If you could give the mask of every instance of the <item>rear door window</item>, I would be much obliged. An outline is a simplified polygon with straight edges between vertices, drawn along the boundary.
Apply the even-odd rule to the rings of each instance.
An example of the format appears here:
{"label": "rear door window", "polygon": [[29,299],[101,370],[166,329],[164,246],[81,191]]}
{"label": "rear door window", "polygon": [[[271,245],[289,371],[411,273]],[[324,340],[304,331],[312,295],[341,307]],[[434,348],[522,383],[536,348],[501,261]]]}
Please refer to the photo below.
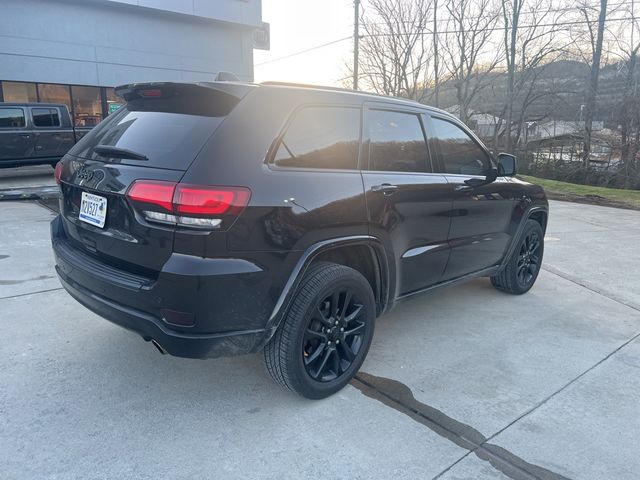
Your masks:
{"label": "rear door window", "polygon": [[418,114],[381,110],[370,110],[367,117],[369,129],[370,147],[370,170],[379,171],[406,172],[431,172],[431,164],[428,150],[420,118]]}
{"label": "rear door window", "polygon": [[59,113],[57,108],[31,108],[32,116],[35,127],[60,127],[60,122]]}
{"label": "rear door window", "polygon": [[490,167],[490,161],[486,152],[460,127],[449,121],[435,117],[431,117],[431,123],[434,131],[429,134],[437,140],[442,160],[444,171],[443,173],[468,175],[485,175],[488,171]]}
{"label": "rear door window", "polygon": [[20,108],[2,107],[0,110],[0,128],[23,128],[26,124],[25,119],[24,110]]}
{"label": "rear door window", "polygon": [[276,166],[281,167],[332,169],[357,169],[360,133],[360,108],[324,106],[300,108],[294,115],[283,137],[279,142],[273,161]]}

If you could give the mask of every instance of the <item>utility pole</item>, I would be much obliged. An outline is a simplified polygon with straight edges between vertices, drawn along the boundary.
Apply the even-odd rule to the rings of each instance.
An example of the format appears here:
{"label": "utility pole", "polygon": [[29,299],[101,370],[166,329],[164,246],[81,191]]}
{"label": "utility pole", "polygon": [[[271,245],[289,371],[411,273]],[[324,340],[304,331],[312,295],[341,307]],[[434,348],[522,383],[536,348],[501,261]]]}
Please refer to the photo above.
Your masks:
{"label": "utility pole", "polygon": [[353,90],[358,90],[358,78],[359,74],[358,69],[359,47],[359,14],[360,0],[354,0],[354,49],[353,72]]}
{"label": "utility pole", "polygon": [[439,45],[438,34],[437,14],[438,6],[438,0],[434,0],[433,27],[433,48],[434,54],[433,58],[434,62],[434,83],[435,107],[439,109],[439,80],[439,62],[438,43]]}

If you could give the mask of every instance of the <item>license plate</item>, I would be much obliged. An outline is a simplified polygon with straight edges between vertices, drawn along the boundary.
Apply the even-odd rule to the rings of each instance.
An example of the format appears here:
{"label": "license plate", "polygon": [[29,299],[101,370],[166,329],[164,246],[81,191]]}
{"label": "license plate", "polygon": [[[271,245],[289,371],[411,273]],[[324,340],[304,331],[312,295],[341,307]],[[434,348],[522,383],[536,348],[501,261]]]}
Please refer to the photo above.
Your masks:
{"label": "license plate", "polygon": [[86,192],[82,192],[79,218],[80,220],[100,228],[104,228],[107,209],[107,198]]}

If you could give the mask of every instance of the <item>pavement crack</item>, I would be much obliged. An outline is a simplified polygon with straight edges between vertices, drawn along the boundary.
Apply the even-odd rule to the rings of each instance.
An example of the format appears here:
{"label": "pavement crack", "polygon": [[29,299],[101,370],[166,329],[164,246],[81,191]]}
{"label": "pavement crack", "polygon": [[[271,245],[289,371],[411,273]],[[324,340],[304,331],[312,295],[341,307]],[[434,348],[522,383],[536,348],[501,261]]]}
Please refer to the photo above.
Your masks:
{"label": "pavement crack", "polygon": [[63,287],[57,287],[55,288],[47,289],[33,292],[29,292],[20,294],[13,295],[2,297],[0,297],[0,300],[4,300],[22,297],[26,296],[39,294],[44,293],[46,293],[63,289]]}
{"label": "pavement crack", "polygon": [[570,274],[568,274],[553,266],[546,264],[544,264],[541,269],[560,277],[568,281],[615,302],[640,312],[640,306],[623,298],[601,289],[594,287],[589,284]]}
{"label": "pavement crack", "polygon": [[16,285],[28,282],[35,281],[44,280],[54,278],[54,276],[52,275],[41,275],[39,276],[26,279],[16,280],[0,280],[0,285]]}
{"label": "pavement crack", "polygon": [[545,404],[554,397],[566,389],[580,379],[599,366],[621,350],[634,341],[640,338],[640,332],[631,337],[593,365],[572,379],[560,388],[555,391],[526,411],[507,425],[492,435],[490,439],[495,437],[507,429]]}
{"label": "pavement crack", "polygon": [[474,454],[483,461],[489,462],[492,466],[505,475],[515,480],[568,480],[564,476],[528,462],[501,447],[488,443],[489,438],[485,437],[482,433],[470,426],[451,418],[441,411],[418,401],[414,396],[410,388],[399,381],[376,376],[363,372],[359,372],[350,383],[367,397],[374,399],[406,415],[415,421],[425,426],[437,434]]}

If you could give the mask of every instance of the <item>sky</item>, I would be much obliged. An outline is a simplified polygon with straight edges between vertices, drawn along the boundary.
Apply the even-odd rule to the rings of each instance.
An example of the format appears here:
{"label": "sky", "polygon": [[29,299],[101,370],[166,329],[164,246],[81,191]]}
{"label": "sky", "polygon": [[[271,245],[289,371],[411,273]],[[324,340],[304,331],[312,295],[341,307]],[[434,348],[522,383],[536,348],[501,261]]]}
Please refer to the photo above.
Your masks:
{"label": "sky", "polygon": [[[270,23],[271,43],[271,51],[254,50],[254,74],[256,82],[273,80],[325,85],[341,86],[340,79],[349,75],[345,65],[352,62],[353,50],[353,0],[262,0],[262,15],[263,21]],[[331,45],[284,59],[277,59],[326,43],[345,38],[349,38]]]}

